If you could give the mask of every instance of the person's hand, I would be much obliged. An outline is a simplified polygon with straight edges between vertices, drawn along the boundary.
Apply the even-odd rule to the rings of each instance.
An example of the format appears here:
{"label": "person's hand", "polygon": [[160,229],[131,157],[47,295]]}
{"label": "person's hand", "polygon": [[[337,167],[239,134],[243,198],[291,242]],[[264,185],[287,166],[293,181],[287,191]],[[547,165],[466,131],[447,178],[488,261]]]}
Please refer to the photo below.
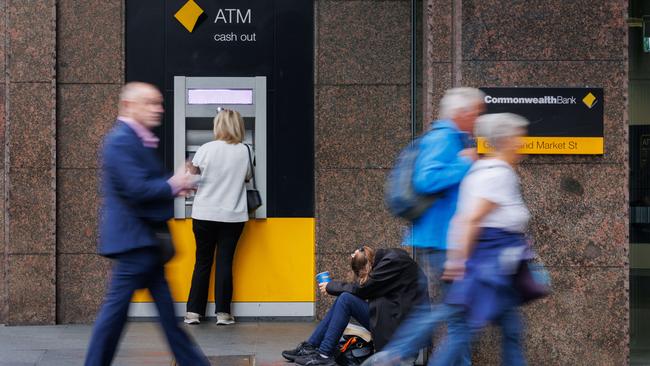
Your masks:
{"label": "person's hand", "polygon": [[327,282],[323,282],[323,283],[318,284],[319,290],[322,294],[326,294],[327,293],[326,289],[327,285]]}
{"label": "person's hand", "polygon": [[185,171],[190,174],[196,175],[200,174],[200,170],[198,167],[194,166],[190,160],[186,160],[185,165]]}
{"label": "person's hand", "polygon": [[173,188],[177,190],[176,195],[179,196],[187,196],[191,191],[196,189],[198,180],[198,176],[190,174],[187,170],[186,165],[181,165],[183,166],[179,166],[175,173],[168,181]]}
{"label": "person's hand", "polygon": [[445,262],[443,275],[442,276],[442,280],[447,281],[452,281],[462,279],[465,273],[465,260],[451,259]]}
{"label": "person's hand", "polygon": [[474,161],[478,160],[478,154],[476,148],[466,148],[462,150],[461,150],[458,155],[461,156],[466,157]]}
{"label": "person's hand", "polygon": [[179,197],[187,197],[191,195],[195,190],[193,189],[181,189],[176,195]]}

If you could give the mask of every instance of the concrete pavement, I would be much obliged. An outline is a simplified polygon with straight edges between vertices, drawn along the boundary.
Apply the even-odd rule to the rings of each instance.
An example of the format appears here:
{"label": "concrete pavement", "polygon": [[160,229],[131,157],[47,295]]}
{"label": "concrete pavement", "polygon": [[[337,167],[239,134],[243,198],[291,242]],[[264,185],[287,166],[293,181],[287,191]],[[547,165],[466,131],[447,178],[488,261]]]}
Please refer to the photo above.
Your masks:
{"label": "concrete pavement", "polygon": [[[284,365],[284,361],[280,354],[282,350],[295,347],[299,342],[307,338],[315,326],[315,322],[240,322],[231,326],[216,326],[212,320],[196,326],[185,326],[214,364],[222,366],[241,366],[256,365],[261,366]],[[28,365],[49,366],[65,366],[82,365],[91,330],[91,325],[59,325],[55,326],[0,326],[0,366],[24,366]],[[130,322],[127,326],[113,365],[125,366],[142,365],[155,365],[166,366],[170,365],[171,356],[164,337],[158,323],[148,322]]]}

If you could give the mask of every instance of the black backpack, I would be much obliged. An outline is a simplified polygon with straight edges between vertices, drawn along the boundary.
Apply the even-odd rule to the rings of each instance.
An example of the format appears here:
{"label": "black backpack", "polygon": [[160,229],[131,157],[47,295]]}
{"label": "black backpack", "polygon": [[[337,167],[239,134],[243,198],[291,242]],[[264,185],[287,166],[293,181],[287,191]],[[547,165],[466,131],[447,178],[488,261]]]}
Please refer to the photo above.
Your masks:
{"label": "black backpack", "polygon": [[334,361],[341,366],[359,366],[369,357],[374,353],[374,346],[372,341],[367,342],[361,337],[354,335],[343,335],[339,342],[339,352]]}

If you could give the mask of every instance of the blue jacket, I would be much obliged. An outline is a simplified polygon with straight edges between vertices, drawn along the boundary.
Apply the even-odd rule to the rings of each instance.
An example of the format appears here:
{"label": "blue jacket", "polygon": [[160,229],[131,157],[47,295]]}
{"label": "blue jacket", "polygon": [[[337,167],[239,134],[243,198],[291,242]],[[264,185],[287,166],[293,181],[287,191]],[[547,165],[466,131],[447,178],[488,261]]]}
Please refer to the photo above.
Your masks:
{"label": "blue jacket", "polygon": [[100,234],[99,255],[111,256],[144,247],[158,245],[152,229],[146,222],[165,222],[173,216],[173,196],[171,187],[167,182],[168,178],[154,148],[145,147],[142,141],[128,125],[118,120],[114,127],[105,138],[102,154],[102,186],[103,201],[100,216]]}
{"label": "blue jacket", "polygon": [[417,247],[425,247],[443,250],[447,249],[447,235],[450,220],[455,213],[460,183],[472,164],[472,160],[465,157],[459,157],[458,153],[466,147],[468,139],[468,135],[458,129],[456,125],[450,120],[443,120],[433,123],[432,130],[420,139],[420,154],[416,160],[413,181],[414,190],[422,194],[443,193],[421,217],[414,221],[412,227],[403,241],[403,245],[411,245]]}

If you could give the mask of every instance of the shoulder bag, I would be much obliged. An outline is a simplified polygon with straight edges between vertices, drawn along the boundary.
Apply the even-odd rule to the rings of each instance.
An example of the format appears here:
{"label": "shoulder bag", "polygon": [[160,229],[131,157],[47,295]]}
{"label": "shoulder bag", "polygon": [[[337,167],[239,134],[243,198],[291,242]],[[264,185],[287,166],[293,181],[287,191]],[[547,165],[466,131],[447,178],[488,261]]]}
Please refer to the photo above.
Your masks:
{"label": "shoulder bag", "polygon": [[261,196],[259,192],[256,187],[255,178],[255,173],[253,160],[251,150],[249,145],[244,144],[248,151],[248,155],[249,163],[252,175],[251,179],[252,181],[253,189],[247,189],[247,204],[249,212],[254,211],[262,205],[262,201]]}

